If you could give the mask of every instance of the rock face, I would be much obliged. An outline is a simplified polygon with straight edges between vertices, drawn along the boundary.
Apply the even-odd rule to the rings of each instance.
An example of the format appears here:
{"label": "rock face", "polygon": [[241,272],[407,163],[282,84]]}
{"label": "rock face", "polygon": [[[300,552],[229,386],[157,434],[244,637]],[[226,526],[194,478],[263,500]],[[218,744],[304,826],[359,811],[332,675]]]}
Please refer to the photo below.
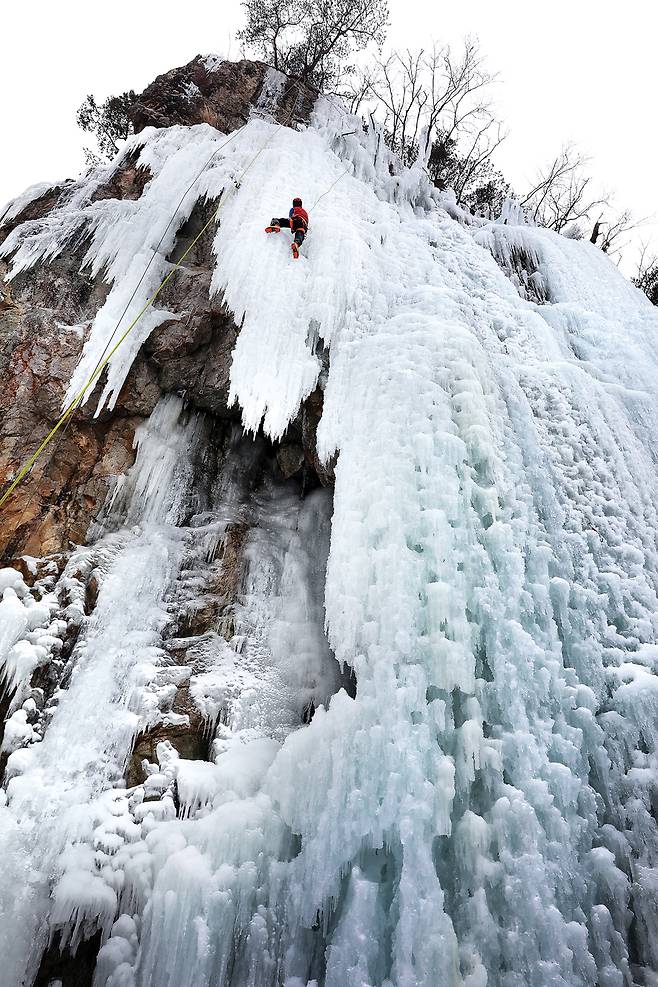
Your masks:
{"label": "rock face", "polygon": [[[138,133],[147,126],[166,127],[177,124],[188,125],[207,123],[227,134],[247,122],[251,107],[268,98],[267,86],[270,70],[264,62],[243,60],[236,63],[220,62],[214,57],[206,58],[198,56],[187,65],[159,76],[141,95],[130,111],[133,126]],[[275,118],[280,122],[306,118],[315,98],[313,92],[291,80],[276,96]]]}
{"label": "rock face", "polygon": [[[224,717],[223,709],[210,715],[191,694],[194,677],[207,672],[207,652],[220,642],[229,654],[245,648],[247,620],[236,630],[248,573],[258,561],[259,526],[281,528],[282,545],[288,545],[290,521],[277,515],[277,497],[284,496],[294,513],[312,488],[333,485],[333,466],[321,463],[315,448],[324,395],[320,386],[309,396],[280,442],[241,435],[239,410],[228,403],[232,355],[240,329],[221,297],[210,293],[214,263],[210,230],[168,281],[157,303],[173,317],[159,326],[142,347],[112,410],[94,415],[103,380],[48,445],[0,513],[0,563],[18,570],[18,596],[48,603],[42,626],[32,635],[51,649],[19,686],[6,681],[0,696],[0,772],[4,778],[11,753],[41,738],[79,662],[78,646],[93,622],[114,546],[112,503],[135,460],[138,438],[164,397],[181,398],[185,416],[203,423],[204,442],[194,469],[195,498],[226,505],[227,522],[198,515],[200,542],[183,557],[161,636],[165,682],[157,716],[147,718],[134,737],[121,784],[154,798],[150,776],[162,755],[200,763],[211,758],[212,716]],[[11,255],[0,263],[0,492],[4,489],[60,419],[67,389],[94,320],[110,290],[101,273],[95,276],[83,265],[87,244],[84,230],[57,255],[6,281]],[[187,65],[159,77],[145,91],[131,110],[135,129],[206,123],[228,133],[244,124],[254,108],[285,124],[308,118],[313,96],[294,83],[272,78],[268,65],[258,62],[223,63],[198,57]],[[91,984],[102,935],[95,932],[78,945],[59,935],[33,949],[34,966],[24,983]],[[138,165],[138,154],[130,153],[91,192],[88,202],[139,200],[152,177],[148,168]],[[68,199],[75,182],[43,190],[0,222],[0,246],[20,224],[38,225]],[[176,264],[217,208],[217,201],[200,200],[179,232],[167,262]],[[307,723],[324,694],[309,687],[292,715]],[[237,504],[221,491],[239,491]],[[168,793],[154,793],[158,806]]]}
{"label": "rock face", "polygon": [[[160,298],[164,307],[183,318],[165,323],[151,336],[134,366],[112,413],[93,418],[94,394],[50,444],[0,515],[0,560],[7,561],[23,554],[38,556],[66,551],[82,541],[116,480],[134,461],[133,441],[136,427],[150,414],[163,393],[183,393],[187,402],[224,420],[237,421],[237,411],[227,405],[232,350],[239,330],[220,298],[210,296],[212,233],[207,234],[169,281]],[[4,488],[59,419],[69,378],[80,356],[86,332],[107,295],[108,285],[81,268],[85,244],[73,243],[63,254],[6,282],[7,264],[0,262],[0,370],[4,384],[0,397],[0,488]],[[268,66],[260,62],[227,63],[199,56],[186,65],[159,77],[145,90],[131,111],[135,129],[208,123],[227,133],[244,124],[253,106],[266,101],[270,113],[281,122],[307,117],[312,98],[294,83],[270,85]],[[291,430],[303,453],[292,466],[287,456],[282,472],[287,477],[308,469],[313,475],[312,483],[331,484],[333,474],[319,463],[315,449],[315,434],[322,397],[320,392],[311,396]],[[137,168],[134,156],[127,155],[106,183],[98,186],[91,200],[140,198],[150,178],[147,168]],[[0,227],[0,245],[20,223],[37,223],[60,203],[67,190],[66,183],[46,191]],[[175,263],[217,207],[212,201],[196,207],[187,223],[181,229],[169,260]]]}
{"label": "rock face", "polygon": [[[86,319],[103,300],[105,287],[76,272],[73,257],[53,263],[48,271],[40,269],[16,280],[7,291],[5,306],[0,314],[0,370],[4,384],[0,397],[0,475],[4,487],[57,421],[60,415],[66,384],[78,359],[83,337],[73,329],[62,330],[62,322]],[[107,495],[109,478],[123,472],[132,463],[132,438],[137,419],[150,409],[144,404],[145,390],[139,402],[128,399],[116,415],[95,423],[86,410],[81,412],[35,466],[31,476],[4,508],[0,522],[0,551],[6,555],[27,554],[41,556],[69,548],[69,541],[82,542],[91,517]]]}

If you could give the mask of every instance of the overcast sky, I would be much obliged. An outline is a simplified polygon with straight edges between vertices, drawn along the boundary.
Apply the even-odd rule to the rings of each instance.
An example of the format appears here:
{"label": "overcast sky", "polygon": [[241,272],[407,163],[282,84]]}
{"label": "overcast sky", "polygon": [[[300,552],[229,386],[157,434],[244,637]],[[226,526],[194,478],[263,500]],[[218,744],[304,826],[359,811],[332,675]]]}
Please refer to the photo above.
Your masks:
{"label": "overcast sky", "polygon": [[[654,216],[635,238],[653,237],[658,251],[657,142],[655,116],[658,7],[653,0],[557,0],[544,4],[524,0],[462,0],[458,3],[416,0],[389,0],[391,11],[389,42],[398,46],[426,47],[433,41],[458,43],[466,34],[477,35],[491,71],[498,71],[497,104],[511,135],[498,153],[497,162],[515,187],[521,190],[537,168],[570,139],[592,158],[591,169],[595,178],[638,216]],[[89,92],[101,98],[131,88],[139,91],[159,73],[190,60],[195,54],[216,51],[233,59],[241,56],[234,36],[243,19],[238,1],[118,0],[97,6],[86,0],[1,0],[0,117],[2,152],[0,159],[0,205],[32,183],[75,176],[83,166],[82,148],[86,138],[75,125],[75,110]]]}

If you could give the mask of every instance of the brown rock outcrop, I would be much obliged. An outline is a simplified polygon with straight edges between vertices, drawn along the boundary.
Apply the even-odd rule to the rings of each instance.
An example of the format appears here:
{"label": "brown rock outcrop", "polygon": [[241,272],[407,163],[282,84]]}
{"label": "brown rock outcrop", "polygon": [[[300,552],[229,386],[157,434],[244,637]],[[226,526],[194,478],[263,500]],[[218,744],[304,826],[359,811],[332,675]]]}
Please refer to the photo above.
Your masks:
{"label": "brown rock outcrop", "polygon": [[[163,323],[143,346],[112,411],[93,418],[97,396],[92,394],[42,454],[28,477],[0,512],[0,563],[24,553],[37,556],[68,551],[72,544],[82,542],[114,482],[134,461],[133,441],[136,427],[150,414],[162,394],[176,391],[194,406],[224,420],[239,421],[239,409],[227,406],[232,353],[239,329],[220,297],[209,297],[214,260],[210,233],[197,244],[160,294],[159,305],[179,317]],[[57,422],[62,410],[67,385],[82,350],[85,334],[106,298],[110,286],[81,266],[88,246],[83,233],[57,256],[17,275],[9,284],[4,280],[8,266],[0,261],[0,377],[0,489],[4,488]],[[266,63],[243,61],[232,63],[197,57],[187,65],[159,77],[146,89],[132,109],[135,128],[206,122],[227,132],[243,124],[260,99],[281,123],[309,115],[313,96],[282,76],[273,82]],[[324,484],[333,482],[332,470],[319,463],[314,438],[323,405],[320,389],[309,398],[284,439],[295,455],[284,453],[278,469],[284,478],[310,470]],[[93,193],[93,199],[136,199],[142,194],[151,174],[137,166],[135,155],[125,157],[108,182]],[[42,218],[60,203],[67,186],[60,184],[29,204],[15,220],[0,227],[0,244],[18,223]],[[216,202],[200,202],[179,232],[169,260],[176,263],[215,210]]]}
{"label": "brown rock outcrop", "polygon": [[[186,65],[159,76],[145,90],[131,109],[129,115],[137,133],[148,126],[165,127],[177,124],[190,125],[207,123],[225,133],[229,133],[247,122],[252,106],[258,103],[269,69],[267,64],[259,61],[243,60],[237,62],[221,61],[214,56],[206,57],[199,55]],[[273,115],[282,123],[292,118],[307,119],[315,98],[312,92],[294,80],[286,80],[277,100]]]}
{"label": "brown rock outcrop", "polygon": [[[60,415],[68,382],[78,360],[83,342],[83,333],[67,325],[93,312],[105,297],[107,288],[80,274],[70,255],[32,272],[25,272],[14,281],[0,317],[0,372],[4,385],[0,392],[0,485],[8,483],[56,423]],[[133,461],[134,428],[151,411],[161,394],[153,372],[140,360],[123,391],[117,413],[95,421],[92,416],[93,403],[81,408],[40,457],[29,476],[0,512],[0,559],[24,553],[38,556],[67,550],[71,544],[83,541],[88,527],[107,495],[112,478],[124,472]]]}
{"label": "brown rock outcrop", "polygon": [[151,177],[151,173],[148,168],[137,166],[138,152],[128,154],[117,169],[113,173],[109,181],[96,190],[91,197],[91,202],[110,198],[134,200],[139,198]]}

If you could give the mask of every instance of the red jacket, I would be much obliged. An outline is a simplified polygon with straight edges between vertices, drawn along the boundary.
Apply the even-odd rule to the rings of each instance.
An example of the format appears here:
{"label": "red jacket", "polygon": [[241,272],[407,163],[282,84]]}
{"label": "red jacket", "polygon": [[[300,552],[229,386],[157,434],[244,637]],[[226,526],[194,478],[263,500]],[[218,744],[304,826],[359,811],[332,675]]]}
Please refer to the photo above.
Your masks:
{"label": "red jacket", "polygon": [[306,229],[308,228],[309,219],[308,218],[308,214],[304,208],[295,206],[296,207],[291,208],[289,215],[290,219],[297,217],[301,218],[303,222]]}

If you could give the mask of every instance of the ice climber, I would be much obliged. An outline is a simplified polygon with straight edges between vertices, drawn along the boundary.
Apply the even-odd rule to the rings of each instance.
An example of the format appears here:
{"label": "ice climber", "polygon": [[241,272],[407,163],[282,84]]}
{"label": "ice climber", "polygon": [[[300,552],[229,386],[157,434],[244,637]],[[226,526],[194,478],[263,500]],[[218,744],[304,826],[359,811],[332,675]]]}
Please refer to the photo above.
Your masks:
{"label": "ice climber", "polygon": [[302,199],[296,196],[292,201],[292,208],[290,209],[288,218],[273,218],[270,225],[266,228],[266,232],[270,233],[274,232],[278,233],[282,227],[292,229],[294,236],[292,247],[293,258],[297,259],[299,255],[299,249],[303,242],[308,229],[308,213],[302,207]]}

